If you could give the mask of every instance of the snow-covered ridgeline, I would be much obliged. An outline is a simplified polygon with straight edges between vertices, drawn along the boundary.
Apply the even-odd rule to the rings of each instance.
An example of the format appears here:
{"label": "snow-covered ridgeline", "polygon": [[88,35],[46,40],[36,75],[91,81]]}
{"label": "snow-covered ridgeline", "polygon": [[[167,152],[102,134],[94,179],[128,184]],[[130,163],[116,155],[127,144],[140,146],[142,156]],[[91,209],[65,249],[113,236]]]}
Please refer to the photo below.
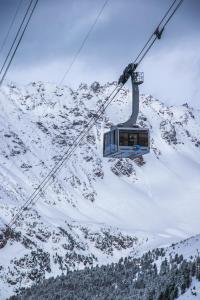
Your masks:
{"label": "snow-covered ridgeline", "polygon": [[[102,134],[113,123],[125,121],[128,117],[131,105],[129,91],[123,90],[112,105],[108,109],[105,116],[99,121],[73,156],[66,164],[54,182],[29,211],[25,211],[16,228],[12,239],[0,250],[1,264],[0,276],[5,295],[10,294],[12,290],[49,276],[59,274],[66,269],[99,263],[99,264],[118,260],[120,256],[139,255],[147,250],[157,246],[164,246],[195,234],[199,232],[200,152],[200,112],[185,104],[178,107],[169,107],[150,96],[141,96],[141,110],[138,122],[141,126],[149,126],[151,133],[151,154],[144,157],[144,161],[102,159]],[[19,88],[13,84],[3,87],[0,93],[0,123],[1,145],[0,151],[1,159],[0,182],[0,222],[3,227],[17,211],[41,180],[57,162],[59,158],[67,149],[113,88],[114,84],[100,86],[97,82],[89,86],[82,84],[77,90],[38,82]],[[45,260],[45,266],[41,263]]]}

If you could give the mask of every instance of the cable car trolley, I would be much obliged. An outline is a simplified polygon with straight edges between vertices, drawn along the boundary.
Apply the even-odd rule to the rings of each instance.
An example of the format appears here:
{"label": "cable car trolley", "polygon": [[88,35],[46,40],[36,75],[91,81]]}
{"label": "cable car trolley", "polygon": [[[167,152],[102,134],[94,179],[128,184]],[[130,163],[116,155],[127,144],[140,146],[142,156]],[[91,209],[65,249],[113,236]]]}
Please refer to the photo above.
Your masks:
{"label": "cable car trolley", "polygon": [[141,156],[150,152],[150,143],[149,128],[142,128],[136,124],[137,119],[139,111],[139,85],[143,83],[144,79],[144,74],[141,72],[134,72],[137,66],[130,64],[124,71],[118,82],[124,84],[131,76],[132,86],[132,113],[128,121],[111,127],[110,131],[104,134],[103,147],[103,157],[124,158],[135,158]]}

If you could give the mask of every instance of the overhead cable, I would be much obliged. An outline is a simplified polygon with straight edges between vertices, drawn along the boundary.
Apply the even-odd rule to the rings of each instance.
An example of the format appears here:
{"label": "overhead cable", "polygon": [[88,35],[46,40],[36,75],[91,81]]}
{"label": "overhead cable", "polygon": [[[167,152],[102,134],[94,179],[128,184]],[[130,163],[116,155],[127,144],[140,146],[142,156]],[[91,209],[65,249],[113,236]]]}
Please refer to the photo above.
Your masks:
{"label": "overhead cable", "polygon": [[[177,1],[178,0],[174,0],[172,4],[171,4],[169,8],[166,12],[161,20],[158,25],[157,28],[159,28],[163,21],[166,17]],[[134,61],[135,64],[137,60],[144,50],[154,35],[155,34],[155,30],[151,35],[149,39],[147,41],[142,49],[138,54]]]}
{"label": "overhead cable", "polygon": [[[156,28],[156,29],[152,34],[142,49],[137,56],[133,63],[138,65],[138,61],[137,61],[139,58],[139,62],[141,61],[150,49],[154,43],[154,39],[155,40],[159,37],[155,35],[157,34],[155,33],[159,32],[163,33],[164,29],[175,13],[183,2],[185,0],[174,0],[173,2],[161,20]],[[143,58],[142,59],[140,58],[141,54]],[[145,55],[144,56],[143,51],[145,51]],[[171,13],[172,8],[174,8],[174,9]],[[149,45],[150,41],[152,43]],[[175,5],[176,3],[177,3],[176,7]],[[175,8],[173,7],[175,6]],[[152,40],[153,38],[153,42]]]}
{"label": "overhead cable", "polygon": [[[0,81],[0,86],[1,86],[6,75],[12,62],[18,48],[21,42],[29,23],[37,4],[39,0],[36,0],[35,3],[34,2],[34,0],[31,0],[21,23],[11,47],[4,62],[0,71],[0,74],[3,74]],[[22,32],[20,34],[20,32],[22,28],[23,28]],[[33,3],[35,4],[33,5],[32,9],[31,7]],[[13,48],[14,50],[12,54],[12,52]],[[10,56],[11,53],[11,58]],[[7,67],[6,65],[7,62]],[[26,19],[27,17],[27,21]],[[18,42],[17,40],[18,38]],[[16,42],[16,46],[15,44]],[[5,70],[4,68],[5,66]],[[23,27],[24,26],[24,29]]]}
{"label": "overhead cable", "polygon": [[[18,212],[10,221],[7,225],[7,229],[11,229],[23,212],[24,210],[28,208],[30,204],[35,203],[38,199],[42,191],[44,192],[51,182],[55,179],[55,175],[60,171],[64,164],[72,155],[77,148],[87,135],[89,132],[104,113],[108,106],[110,105],[117,95],[122,89],[124,85],[123,83],[119,83],[114,89],[111,93],[105,100],[104,102],[99,108],[95,114],[86,125],[79,135],[75,138],[73,143],[71,147],[69,147],[67,151],[63,154],[61,158],[57,163],[46,176],[31,195],[27,200],[21,207]],[[138,61],[136,68],[140,64],[158,37],[156,35],[152,41]],[[171,13],[167,20],[164,22],[163,28],[164,28],[180,6],[183,0],[181,0]]]}
{"label": "overhead cable", "polygon": [[103,12],[104,8],[105,8],[109,1],[110,0],[106,0],[103,4],[98,13],[94,21],[90,27],[81,44],[77,51],[72,59],[72,60],[63,76],[59,83],[60,86],[64,81],[78,57],[80,53],[85,45],[90,35],[97,23],[100,17]]}
{"label": "overhead cable", "polygon": [[153,33],[145,44],[144,46],[137,56],[135,60],[126,67],[123,72],[118,81],[118,83],[122,83],[124,85],[127,81],[131,75],[131,73],[135,71],[144,58],[147,54],[157,39],[161,39],[162,34],[166,26],[180,6],[183,2],[183,0],[175,0],[165,14],[154,31]]}
{"label": "overhead cable", "polygon": [[20,0],[18,4],[14,15],[12,19],[7,32],[4,38],[0,48],[0,53],[1,53],[6,43],[12,28],[14,24],[20,8],[23,1],[24,0]]}
{"label": "overhead cable", "polygon": [[85,127],[78,136],[73,140],[71,148],[70,146],[66,152],[65,152],[57,163],[50,171],[45,177],[35,190],[27,200],[20,208],[18,212],[11,220],[7,225],[8,227],[12,227],[16,221],[23,211],[25,209],[34,201],[35,201],[41,192],[47,187],[49,182],[56,174],[61,168],[66,161],[80,144],[83,139],[94,125],[96,122],[101,116],[105,110],[107,106],[104,105],[111,99],[113,100],[116,95],[118,92],[119,86],[116,86],[115,88],[106,99],[106,100],[99,108],[96,112],[95,114],[85,126]]}

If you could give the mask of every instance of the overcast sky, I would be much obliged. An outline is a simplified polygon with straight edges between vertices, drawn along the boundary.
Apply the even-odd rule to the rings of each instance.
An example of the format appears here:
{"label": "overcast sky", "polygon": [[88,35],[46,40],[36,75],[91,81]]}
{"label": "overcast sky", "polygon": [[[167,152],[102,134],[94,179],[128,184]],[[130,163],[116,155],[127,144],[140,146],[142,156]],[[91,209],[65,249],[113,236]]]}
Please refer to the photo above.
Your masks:
{"label": "overcast sky", "polygon": [[[21,84],[39,80],[59,83],[99,11],[105,0],[40,0],[7,76],[7,80],[13,80]],[[84,82],[100,81],[102,83],[117,80],[128,63],[133,60],[146,41],[173,0],[109,0],[109,1],[82,51],[65,80],[65,84],[75,87]],[[200,0],[185,0],[166,29],[161,40],[157,42],[139,68],[145,75],[145,81],[141,88],[141,93],[150,94],[171,105],[187,102],[200,108]],[[20,0],[0,0],[0,50],[12,19]],[[0,54],[0,64],[3,61],[29,1],[23,0],[20,9],[16,22],[9,36],[7,43]]]}

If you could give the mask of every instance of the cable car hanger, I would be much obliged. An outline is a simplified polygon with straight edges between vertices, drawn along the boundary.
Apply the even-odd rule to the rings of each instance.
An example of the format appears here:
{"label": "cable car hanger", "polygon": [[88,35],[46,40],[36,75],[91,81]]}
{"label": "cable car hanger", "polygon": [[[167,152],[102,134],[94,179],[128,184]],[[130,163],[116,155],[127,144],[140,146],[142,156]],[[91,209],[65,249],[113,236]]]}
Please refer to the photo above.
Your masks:
{"label": "cable car hanger", "polygon": [[139,111],[139,85],[143,83],[144,79],[144,75],[142,72],[138,72],[134,71],[134,67],[130,72],[129,66],[125,70],[123,74],[123,78],[131,77],[132,87],[132,112],[130,118],[125,122],[111,127],[109,132],[104,133],[103,148],[103,157],[126,158],[135,158],[141,156],[150,152],[150,143],[149,128],[142,128],[137,125],[136,124]]}
{"label": "cable car hanger", "polygon": [[131,76],[132,88],[132,112],[130,118],[125,122],[111,127],[109,131],[104,134],[103,143],[103,157],[124,158],[129,158],[133,159],[149,153],[150,151],[150,134],[148,128],[141,128],[136,124],[139,112],[139,85],[144,82],[144,72],[137,72],[136,70],[138,66],[146,55],[157,39],[160,40],[166,25],[172,17],[183,1],[184,0],[180,0],[177,5],[171,13],[171,10],[174,6],[177,0],[175,0],[167,11],[157,27],[136,58],[134,62],[129,64],[124,70],[118,81],[118,85],[122,87],[128,80]]}

